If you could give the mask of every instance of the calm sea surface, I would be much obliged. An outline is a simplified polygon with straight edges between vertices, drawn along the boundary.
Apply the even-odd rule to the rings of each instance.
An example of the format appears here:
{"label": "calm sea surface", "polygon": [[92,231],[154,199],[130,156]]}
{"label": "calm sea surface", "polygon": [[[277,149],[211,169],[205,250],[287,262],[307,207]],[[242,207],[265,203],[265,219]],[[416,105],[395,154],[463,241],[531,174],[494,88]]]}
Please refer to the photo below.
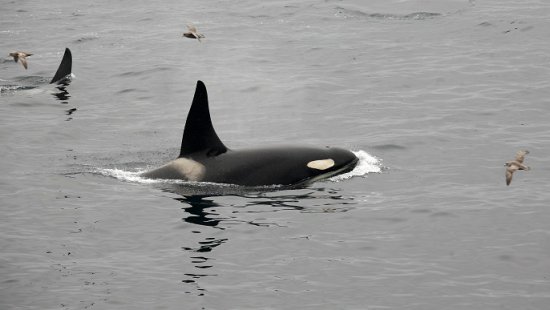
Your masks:
{"label": "calm sea surface", "polygon": [[[0,1],[0,309],[549,309],[550,298],[550,2],[543,0],[482,0],[172,1]],[[363,169],[355,177],[319,182],[300,190],[253,192],[235,190],[197,197],[205,188],[197,184],[148,183],[135,173],[176,157],[196,81],[203,80],[209,91],[213,122],[221,139],[231,148],[281,144],[334,145],[355,151],[362,156]],[[67,46],[73,51],[73,82],[64,89],[48,85]],[[531,170],[517,172],[510,187],[505,185],[503,164],[522,148],[532,151],[525,159]],[[28,71],[7,56],[13,50],[31,51]],[[194,24],[206,38],[201,42],[182,37],[187,24]]]}

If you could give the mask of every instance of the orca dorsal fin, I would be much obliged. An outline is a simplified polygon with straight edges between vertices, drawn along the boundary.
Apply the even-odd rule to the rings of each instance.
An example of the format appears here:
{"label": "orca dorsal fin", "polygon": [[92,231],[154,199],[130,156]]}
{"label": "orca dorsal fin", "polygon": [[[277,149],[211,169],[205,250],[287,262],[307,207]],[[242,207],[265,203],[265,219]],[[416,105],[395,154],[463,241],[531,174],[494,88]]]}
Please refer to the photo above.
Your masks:
{"label": "orca dorsal fin", "polygon": [[67,48],[66,48],[61,62],[55,74],[50,83],[50,84],[54,83],[63,82],[67,76],[71,74],[72,68],[72,56],[71,51]]}
{"label": "orca dorsal fin", "polygon": [[194,153],[206,153],[207,156],[216,156],[226,152],[227,148],[221,141],[217,135],[213,127],[209,111],[207,91],[203,82],[199,80],[197,83],[195,92],[192,104],[186,120],[179,157],[184,157]]}

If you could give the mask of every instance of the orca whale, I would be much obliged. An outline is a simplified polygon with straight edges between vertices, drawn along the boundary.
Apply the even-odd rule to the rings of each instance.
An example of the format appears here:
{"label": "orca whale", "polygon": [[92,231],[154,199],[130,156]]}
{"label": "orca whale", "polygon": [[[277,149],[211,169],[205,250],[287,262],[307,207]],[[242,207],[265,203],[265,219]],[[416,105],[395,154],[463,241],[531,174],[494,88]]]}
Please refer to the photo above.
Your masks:
{"label": "orca whale", "polygon": [[66,48],[61,62],[54,76],[50,82],[50,84],[56,83],[61,84],[65,83],[69,81],[72,69],[72,56],[71,52],[69,48]]}
{"label": "orca whale", "polygon": [[304,186],[318,180],[327,178],[353,170],[358,162],[358,158],[350,151],[344,149],[327,147],[323,148],[296,146],[282,146],[235,150],[228,149],[219,138],[214,129],[210,116],[206,86],[202,81],[198,81],[190,110],[188,114],[183,134],[179,157],[156,169],[141,174],[143,178],[160,179],[179,179],[188,181],[222,183],[253,187],[276,185],[296,187]]}

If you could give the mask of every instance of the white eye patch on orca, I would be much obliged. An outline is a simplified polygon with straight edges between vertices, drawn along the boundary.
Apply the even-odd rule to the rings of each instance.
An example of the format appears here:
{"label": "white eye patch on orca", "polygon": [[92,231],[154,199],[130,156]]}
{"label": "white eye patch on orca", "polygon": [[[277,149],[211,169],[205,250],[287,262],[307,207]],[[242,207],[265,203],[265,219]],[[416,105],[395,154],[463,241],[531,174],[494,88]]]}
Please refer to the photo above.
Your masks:
{"label": "white eye patch on orca", "polygon": [[318,170],[325,170],[330,168],[334,166],[335,164],[334,160],[332,159],[321,159],[323,160],[318,160],[310,161],[307,165],[307,167]]}

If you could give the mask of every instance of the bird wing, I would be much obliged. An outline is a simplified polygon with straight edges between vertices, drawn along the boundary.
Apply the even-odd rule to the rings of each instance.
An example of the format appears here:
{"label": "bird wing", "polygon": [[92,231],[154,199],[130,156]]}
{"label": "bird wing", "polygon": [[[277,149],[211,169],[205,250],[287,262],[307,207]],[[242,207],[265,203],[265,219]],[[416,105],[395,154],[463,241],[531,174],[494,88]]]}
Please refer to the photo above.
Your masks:
{"label": "bird wing", "polygon": [[198,33],[198,32],[195,26],[193,25],[188,24],[187,27],[189,31],[189,35],[190,34],[200,42],[201,40],[199,39],[204,38],[204,35]]}
{"label": "bird wing", "polygon": [[509,186],[511,182],[513,174],[513,173],[515,170],[508,168],[507,167],[505,175],[506,177],[506,185]]}
{"label": "bird wing", "polygon": [[512,172],[511,172],[507,170],[506,171],[506,185],[509,186],[511,182],[512,178],[512,174],[513,176]]}
{"label": "bird wing", "polygon": [[515,163],[506,163],[508,164],[507,166],[505,176],[506,174],[506,183],[508,186],[511,182],[513,173],[519,169],[519,166]]}
{"label": "bird wing", "polygon": [[25,57],[19,57],[19,59],[24,68],[27,69],[27,61]]}
{"label": "bird wing", "polygon": [[529,152],[525,150],[522,150],[518,151],[516,155],[515,160],[520,163],[523,163],[525,155],[529,153]]}

